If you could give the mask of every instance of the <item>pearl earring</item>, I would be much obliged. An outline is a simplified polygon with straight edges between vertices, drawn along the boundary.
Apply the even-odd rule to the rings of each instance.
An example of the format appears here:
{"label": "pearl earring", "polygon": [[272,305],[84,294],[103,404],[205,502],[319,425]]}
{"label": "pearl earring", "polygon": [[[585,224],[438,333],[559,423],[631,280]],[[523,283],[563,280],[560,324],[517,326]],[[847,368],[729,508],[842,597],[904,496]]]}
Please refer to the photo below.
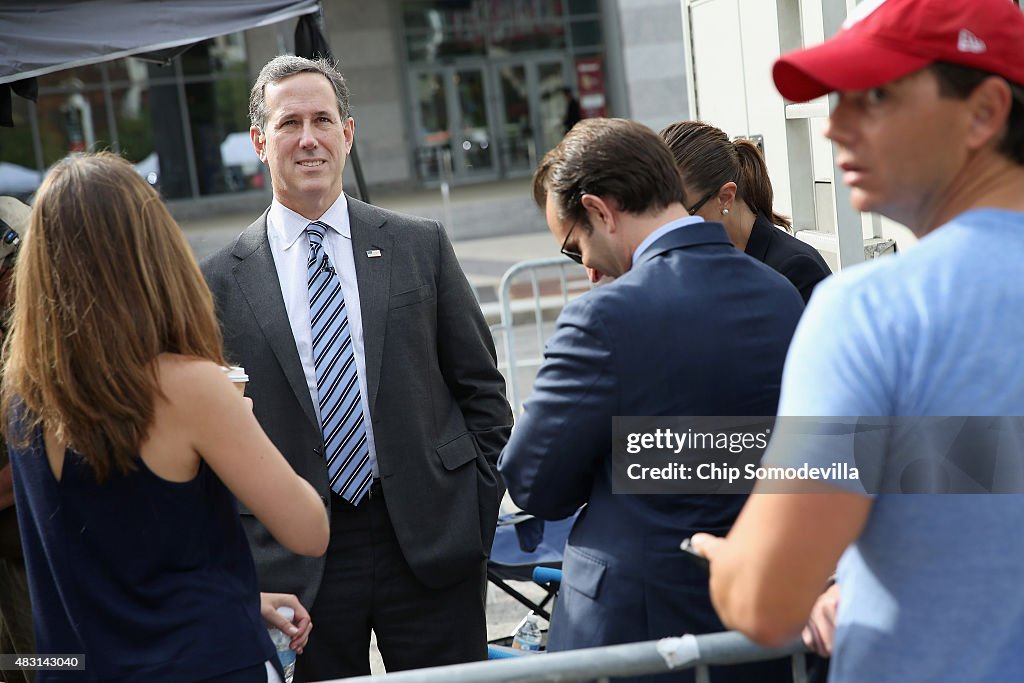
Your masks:
{"label": "pearl earring", "polygon": [[729,209],[727,208],[723,208],[721,211],[722,215],[728,215],[729,213]]}

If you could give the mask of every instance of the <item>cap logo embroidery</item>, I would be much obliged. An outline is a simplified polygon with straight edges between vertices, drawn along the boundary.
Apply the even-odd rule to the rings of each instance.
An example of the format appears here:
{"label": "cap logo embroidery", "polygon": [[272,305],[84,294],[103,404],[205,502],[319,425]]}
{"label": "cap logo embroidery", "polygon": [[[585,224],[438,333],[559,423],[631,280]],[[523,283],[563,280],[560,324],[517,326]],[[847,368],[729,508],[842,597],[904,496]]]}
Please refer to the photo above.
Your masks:
{"label": "cap logo embroidery", "polygon": [[979,54],[986,52],[987,48],[986,43],[966,28],[959,31],[957,46],[958,51],[963,52]]}
{"label": "cap logo embroidery", "polygon": [[842,29],[848,29],[865,19],[888,0],[866,0],[856,5],[842,25]]}

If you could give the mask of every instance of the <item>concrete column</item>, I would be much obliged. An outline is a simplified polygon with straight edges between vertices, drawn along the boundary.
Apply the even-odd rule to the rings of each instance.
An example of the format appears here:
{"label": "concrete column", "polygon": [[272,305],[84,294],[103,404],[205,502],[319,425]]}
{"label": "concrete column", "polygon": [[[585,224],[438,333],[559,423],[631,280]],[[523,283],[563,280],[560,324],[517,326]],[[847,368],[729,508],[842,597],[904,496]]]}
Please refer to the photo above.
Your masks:
{"label": "concrete column", "polygon": [[[328,41],[351,90],[351,103],[356,126],[356,139],[363,172],[369,185],[403,183],[411,178],[407,151],[410,137],[403,114],[405,106],[402,82],[404,73],[399,51],[403,48],[399,31],[398,2],[364,2],[360,0],[324,0],[323,5]],[[354,177],[347,168],[344,183],[347,188],[355,188]]]}
{"label": "concrete column", "polygon": [[672,122],[688,117],[688,89],[686,77],[684,42],[680,0],[619,0],[605,5],[605,13],[618,11],[619,45],[608,44],[609,62],[611,62],[612,49],[618,47],[622,55],[623,75],[626,106],[621,114],[640,121],[657,131]]}

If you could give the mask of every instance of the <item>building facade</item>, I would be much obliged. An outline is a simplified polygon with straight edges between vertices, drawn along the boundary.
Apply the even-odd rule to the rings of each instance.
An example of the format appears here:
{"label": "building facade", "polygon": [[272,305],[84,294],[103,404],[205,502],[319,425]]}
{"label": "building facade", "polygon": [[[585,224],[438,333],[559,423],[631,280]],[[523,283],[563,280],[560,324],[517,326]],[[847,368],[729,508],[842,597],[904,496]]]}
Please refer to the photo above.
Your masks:
{"label": "building facade", "polygon": [[[576,117],[621,116],[636,118],[656,128],[688,115],[687,88],[681,12],[679,0],[390,0],[369,3],[352,0],[323,0],[323,22],[328,40],[351,86],[359,161],[369,187],[413,187],[484,182],[531,175],[538,159],[558,142]],[[0,193],[29,197],[49,165],[71,151],[110,149],[125,155],[180,214],[234,208],[269,193],[268,176],[250,147],[247,92],[261,65],[276,54],[293,51],[293,21],[202,41],[163,65],[131,57],[40,76],[38,102],[14,98],[15,128],[0,128]]]}

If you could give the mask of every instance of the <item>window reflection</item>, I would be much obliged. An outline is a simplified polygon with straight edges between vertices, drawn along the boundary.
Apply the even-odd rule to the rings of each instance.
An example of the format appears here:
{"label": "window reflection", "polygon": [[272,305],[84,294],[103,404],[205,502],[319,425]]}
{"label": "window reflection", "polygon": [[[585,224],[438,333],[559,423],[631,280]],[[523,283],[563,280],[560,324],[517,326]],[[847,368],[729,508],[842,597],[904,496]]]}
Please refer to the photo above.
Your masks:
{"label": "window reflection", "polygon": [[406,52],[412,67],[408,83],[414,95],[413,123],[418,127],[414,159],[420,179],[472,179],[528,174],[539,157],[562,140],[570,93],[577,91],[574,68],[577,58],[602,52],[601,14],[598,0],[405,0],[401,2]]}
{"label": "window reflection", "polygon": [[[249,81],[244,33],[235,33],[196,43],[167,66],[132,57],[40,76],[37,106],[14,97],[15,129],[0,129],[0,161],[9,172],[0,172],[0,191],[27,197],[38,184],[39,172],[70,152],[108,149],[123,154],[168,199],[242,191],[263,186],[263,171],[249,140],[247,113]],[[33,188],[13,193],[27,184],[14,185],[12,179],[27,177],[18,170],[23,168],[36,177]]]}
{"label": "window reflection", "polygon": [[476,70],[459,71],[455,77],[458,93],[459,106],[462,117],[462,138],[461,143],[463,164],[467,170],[474,169],[478,170],[491,167],[493,151],[490,147],[489,129],[482,71]]}
{"label": "window reflection", "polygon": [[481,55],[493,56],[540,49],[564,49],[566,45],[566,31],[562,0],[468,0],[452,2],[426,2],[414,0],[406,0],[402,4],[407,55],[412,62],[435,62],[447,57]]}
{"label": "window reflection", "polygon": [[444,165],[451,155],[449,124],[444,83],[442,75],[438,73],[418,74],[415,83],[415,93],[419,113],[421,146],[417,148],[417,171],[422,179],[437,178],[442,174]]}
{"label": "window reflection", "polygon": [[12,195],[26,202],[39,184],[41,177],[35,156],[29,118],[29,102],[19,97],[12,97],[12,115],[14,128],[0,126],[0,195]]}
{"label": "window reflection", "polygon": [[533,132],[531,123],[529,95],[526,68],[522,65],[511,65],[500,69],[499,74],[502,97],[504,126],[501,137],[501,148],[502,162],[507,170],[515,170],[528,169],[533,165],[536,152],[533,146]]}

